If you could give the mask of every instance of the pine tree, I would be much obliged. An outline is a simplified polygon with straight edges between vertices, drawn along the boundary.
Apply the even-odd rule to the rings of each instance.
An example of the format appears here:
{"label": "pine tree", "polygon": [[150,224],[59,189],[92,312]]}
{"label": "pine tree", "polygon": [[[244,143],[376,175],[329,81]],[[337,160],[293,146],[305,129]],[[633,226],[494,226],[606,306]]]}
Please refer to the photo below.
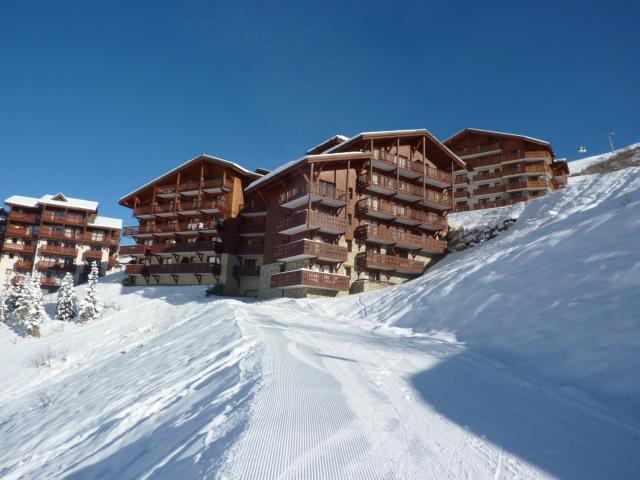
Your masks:
{"label": "pine tree", "polygon": [[21,283],[21,288],[17,289],[16,302],[16,306],[13,314],[15,319],[26,328],[28,334],[35,336],[39,336],[41,327],[44,323],[47,317],[42,301],[41,278],[41,274],[37,272],[31,277],[27,274]]}
{"label": "pine tree", "polygon": [[98,273],[99,273],[97,263],[92,261],[91,271],[88,278],[88,287],[86,295],[82,301],[79,310],[79,318],[82,323],[89,321],[98,319],[101,313],[101,308],[98,301],[97,291]]}
{"label": "pine tree", "polygon": [[4,287],[0,287],[0,323],[5,323],[7,319],[7,314],[6,301],[7,293]]}
{"label": "pine tree", "polygon": [[77,299],[73,288],[74,286],[74,279],[72,274],[68,272],[63,279],[62,284],[58,292],[56,315],[58,319],[65,321],[75,318],[77,311]]}

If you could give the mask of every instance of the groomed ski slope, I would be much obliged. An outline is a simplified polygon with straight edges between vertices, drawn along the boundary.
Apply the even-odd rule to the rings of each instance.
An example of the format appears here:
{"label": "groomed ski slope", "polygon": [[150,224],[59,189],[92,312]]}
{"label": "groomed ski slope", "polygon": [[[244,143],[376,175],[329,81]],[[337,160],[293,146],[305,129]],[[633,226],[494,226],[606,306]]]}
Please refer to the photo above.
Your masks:
{"label": "groomed ski slope", "polygon": [[[0,327],[0,478],[135,479],[223,479],[316,478],[393,479],[640,478],[639,358],[640,346],[640,241],[640,169],[629,169],[602,176],[582,176],[570,188],[510,212],[488,211],[487,223],[503,215],[520,217],[514,228],[488,243],[450,255],[421,278],[392,289],[334,300],[279,300],[263,302],[203,298],[202,287],[121,287],[115,277],[100,284],[101,296],[109,307],[101,320],[82,326],[51,321],[40,339],[20,338],[7,327]],[[458,218],[459,223],[481,225],[482,218]]]}

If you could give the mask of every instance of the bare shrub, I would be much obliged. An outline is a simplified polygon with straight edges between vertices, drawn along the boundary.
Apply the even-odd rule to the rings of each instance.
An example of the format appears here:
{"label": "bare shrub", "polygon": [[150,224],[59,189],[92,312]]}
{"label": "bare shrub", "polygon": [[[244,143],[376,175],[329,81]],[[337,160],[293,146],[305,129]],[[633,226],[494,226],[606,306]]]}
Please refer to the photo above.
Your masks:
{"label": "bare shrub", "polygon": [[58,359],[65,363],[67,362],[68,358],[68,347],[65,346],[55,350],[50,347],[45,350],[39,352],[29,361],[29,365],[34,368],[40,368],[42,367],[51,368],[53,364],[54,360]]}
{"label": "bare shrub", "polygon": [[40,391],[36,394],[38,401],[39,405],[43,408],[46,408],[52,405],[55,401],[55,396],[51,393],[45,390],[41,391]]}

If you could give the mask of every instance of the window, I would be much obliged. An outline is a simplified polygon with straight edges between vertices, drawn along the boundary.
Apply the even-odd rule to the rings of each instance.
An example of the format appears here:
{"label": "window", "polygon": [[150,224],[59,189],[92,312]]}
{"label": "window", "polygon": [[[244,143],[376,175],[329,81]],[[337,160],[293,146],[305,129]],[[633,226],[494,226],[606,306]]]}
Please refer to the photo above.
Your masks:
{"label": "window", "polygon": [[257,260],[255,259],[244,259],[243,266],[246,267],[255,267],[257,264]]}
{"label": "window", "polygon": [[352,240],[347,240],[346,242],[347,246],[347,250],[348,252],[352,252]]}
{"label": "window", "polygon": [[348,188],[349,195],[348,199],[353,199],[353,188],[351,187]]}
{"label": "window", "polygon": [[345,275],[350,276],[351,276],[351,267],[345,267]]}

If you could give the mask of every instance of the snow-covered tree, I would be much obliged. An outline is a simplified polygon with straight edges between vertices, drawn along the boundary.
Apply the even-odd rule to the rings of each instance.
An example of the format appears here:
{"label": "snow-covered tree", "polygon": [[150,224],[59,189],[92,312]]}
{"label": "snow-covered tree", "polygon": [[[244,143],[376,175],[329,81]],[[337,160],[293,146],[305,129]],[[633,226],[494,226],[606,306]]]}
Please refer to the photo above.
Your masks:
{"label": "snow-covered tree", "polygon": [[82,323],[97,319],[101,313],[101,308],[99,304],[98,297],[97,287],[99,272],[97,264],[94,260],[91,266],[91,270],[88,279],[88,288],[86,294],[79,307],[79,318]]}
{"label": "snow-covered tree", "polygon": [[0,286],[0,323],[5,323],[7,319],[7,314],[6,301],[7,293],[4,287]]}
{"label": "snow-covered tree", "polygon": [[39,336],[41,327],[44,323],[47,317],[42,301],[41,278],[40,273],[36,272],[32,276],[26,275],[22,282],[16,290],[15,303],[15,308],[13,311],[13,315],[16,320],[25,327],[28,333],[33,336]]}
{"label": "snow-covered tree", "polygon": [[77,299],[73,288],[74,286],[74,279],[72,273],[67,272],[63,280],[60,288],[58,292],[56,314],[57,318],[64,321],[67,321],[75,317],[77,312]]}

